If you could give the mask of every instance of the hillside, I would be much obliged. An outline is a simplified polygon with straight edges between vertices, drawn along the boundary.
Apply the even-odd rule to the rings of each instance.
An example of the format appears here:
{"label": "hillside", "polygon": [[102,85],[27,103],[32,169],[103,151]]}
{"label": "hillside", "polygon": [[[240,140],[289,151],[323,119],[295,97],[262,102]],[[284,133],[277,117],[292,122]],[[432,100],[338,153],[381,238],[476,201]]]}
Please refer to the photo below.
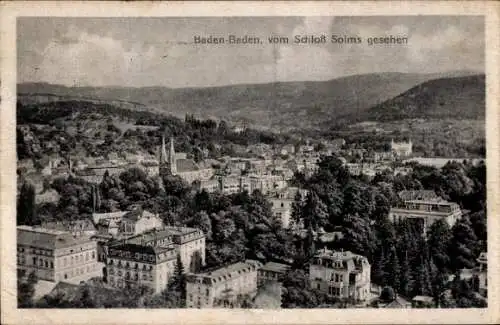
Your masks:
{"label": "hillside", "polygon": [[[369,108],[385,102],[419,84],[444,75],[427,74],[379,73],[375,74],[357,75],[319,82],[281,82],[266,84],[236,85],[220,87],[175,89],[162,87],[129,88],[121,87],[68,87],[43,83],[30,83],[18,85],[18,93],[22,98],[40,94],[49,94],[56,96],[111,101],[115,104],[124,103],[132,109],[148,110],[153,112],[171,114],[182,117],[188,112],[203,118],[223,118],[233,122],[246,121],[255,126],[284,130],[288,129],[316,127],[326,120],[336,120],[346,117],[363,115]],[[467,71],[454,74],[467,74]]]}
{"label": "hillside", "polygon": [[485,119],[485,75],[475,75],[473,76],[451,78],[443,78],[425,82],[413,88],[394,98],[373,107],[367,113],[366,119],[370,120],[385,121],[390,121],[417,118],[446,118],[453,117],[461,119]]}

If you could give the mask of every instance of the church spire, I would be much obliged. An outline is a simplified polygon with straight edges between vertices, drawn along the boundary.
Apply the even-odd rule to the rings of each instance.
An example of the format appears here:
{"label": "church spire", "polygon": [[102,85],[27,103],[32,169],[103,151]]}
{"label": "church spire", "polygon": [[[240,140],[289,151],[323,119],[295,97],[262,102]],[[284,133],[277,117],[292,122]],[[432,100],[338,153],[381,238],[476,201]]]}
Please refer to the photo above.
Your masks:
{"label": "church spire", "polygon": [[160,164],[165,163],[169,162],[167,161],[168,157],[166,152],[165,137],[166,136],[162,135],[162,145],[160,151]]}
{"label": "church spire", "polygon": [[172,136],[170,139],[170,141],[169,160],[171,172],[174,175],[178,174],[177,173],[177,168],[176,170],[177,165],[176,160],[176,156],[174,146],[174,140]]}

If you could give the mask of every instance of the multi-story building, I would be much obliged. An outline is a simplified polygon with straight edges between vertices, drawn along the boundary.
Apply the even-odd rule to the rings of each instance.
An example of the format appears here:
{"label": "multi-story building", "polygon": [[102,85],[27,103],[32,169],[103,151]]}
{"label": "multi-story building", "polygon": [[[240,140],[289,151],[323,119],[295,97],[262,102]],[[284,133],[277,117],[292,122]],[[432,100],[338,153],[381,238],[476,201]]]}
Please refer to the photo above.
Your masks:
{"label": "multi-story building", "polygon": [[330,295],[341,298],[347,298],[362,301],[366,300],[369,296],[371,282],[370,277],[370,264],[366,257],[354,254],[349,251],[332,251],[325,249],[318,252],[314,257],[309,268],[309,275],[311,286]]}
{"label": "multi-story building", "polygon": [[268,262],[258,270],[258,286],[263,285],[269,282],[281,282],[286,272],[290,270],[290,266],[286,264],[279,263],[273,262]]}
{"label": "multi-story building", "polygon": [[220,184],[219,180],[215,179],[212,179],[208,180],[204,180],[199,182],[199,190],[204,190],[209,193],[213,193],[219,191],[220,189]]}
{"label": "multi-story building", "polygon": [[[177,255],[179,255],[185,271],[194,271],[202,267],[205,263],[205,237],[202,231],[195,228],[173,227],[166,227],[162,230],[153,230],[107,243],[106,254],[106,271],[110,277],[108,282],[112,285],[117,287],[143,285],[150,287],[156,292],[162,291],[168,282],[170,276],[175,270]],[[134,272],[124,272],[129,267],[134,268]],[[125,268],[121,272],[117,270],[121,268]]]}
{"label": "multi-story building", "polygon": [[106,267],[106,274],[107,282],[112,286],[118,288],[136,288],[141,286],[145,286],[151,288],[156,293],[163,291],[166,287],[175,269],[176,259],[176,252],[173,247],[169,247],[142,245],[131,243],[119,243],[109,247],[107,256]]}
{"label": "multi-story building", "polygon": [[164,227],[164,223],[158,216],[151,213],[140,208],[134,210],[129,212],[123,216],[119,225],[119,232],[125,235],[135,235],[154,229],[160,230]]}
{"label": "multi-story building", "polygon": [[421,223],[424,233],[425,233],[428,227],[438,220],[445,220],[451,228],[462,215],[462,212],[458,204],[444,200],[438,197],[437,198],[406,200],[401,204],[395,207],[391,207],[389,214],[389,220],[393,222],[398,222],[407,219],[414,219]]}
{"label": "multi-story building", "polygon": [[145,210],[140,207],[136,207],[130,211],[122,211],[107,213],[93,213],[93,220],[97,227],[99,234],[110,234],[114,236],[130,236],[135,235],[154,229],[160,230],[164,227],[163,221],[156,215]]}
{"label": "multi-story building", "polygon": [[69,232],[38,227],[24,226],[17,226],[17,265],[19,270],[23,271],[27,274],[34,272],[39,279],[54,282],[63,281],[77,283],[102,274],[102,270],[97,263],[97,257],[96,242],[85,236],[75,237]]}
{"label": "multi-story building", "polygon": [[411,155],[412,153],[412,143],[411,139],[407,142],[395,142],[392,138],[391,143],[391,150],[396,156],[401,157],[407,157]]}
{"label": "multi-story building", "polygon": [[248,261],[235,263],[228,266],[216,269],[208,272],[193,274],[188,274],[186,278],[186,307],[191,308],[209,308],[222,306],[227,307],[235,304],[238,296],[255,294],[257,290],[257,272],[262,265],[259,261],[246,260]]}

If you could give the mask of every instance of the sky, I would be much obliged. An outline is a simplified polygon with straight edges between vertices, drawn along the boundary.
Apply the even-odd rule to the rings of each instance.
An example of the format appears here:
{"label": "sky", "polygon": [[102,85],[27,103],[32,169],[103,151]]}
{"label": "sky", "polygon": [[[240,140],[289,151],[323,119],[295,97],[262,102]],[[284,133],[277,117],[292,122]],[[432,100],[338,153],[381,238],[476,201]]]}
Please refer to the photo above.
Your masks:
{"label": "sky", "polygon": [[[137,87],[162,86],[175,88],[186,87],[204,87],[234,84],[264,83],[279,81],[322,81],[349,75],[384,72],[430,73],[463,70],[484,71],[484,19],[479,16],[366,16],[362,17],[232,17],[82,18],[28,17],[19,18],[17,24],[17,64],[19,82],[45,82],[70,86],[116,86]],[[259,37],[264,44],[252,45],[214,45],[194,44],[194,36],[215,36],[227,38],[230,34],[238,36],[249,35]],[[294,35],[326,35],[329,42],[331,35],[362,37],[363,44],[292,44]],[[403,45],[383,45],[369,46],[366,42],[367,37],[382,37],[390,35],[408,37],[408,43]],[[272,45],[266,40],[272,35],[287,36],[290,40],[290,44]]]}

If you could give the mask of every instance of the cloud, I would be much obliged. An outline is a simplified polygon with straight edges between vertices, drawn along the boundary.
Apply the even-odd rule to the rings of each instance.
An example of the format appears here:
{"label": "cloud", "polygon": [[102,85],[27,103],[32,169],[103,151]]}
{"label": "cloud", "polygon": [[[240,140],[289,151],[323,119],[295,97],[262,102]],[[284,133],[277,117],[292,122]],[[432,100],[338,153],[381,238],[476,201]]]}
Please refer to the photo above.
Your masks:
{"label": "cloud", "polygon": [[[77,20],[73,19],[59,20],[52,18],[22,20],[18,30],[18,64],[20,81],[43,81],[58,84],[100,86],[108,85],[137,86],[199,87],[241,83],[260,83],[276,81],[325,80],[352,74],[379,72],[434,72],[452,70],[472,69],[483,70],[484,60],[484,26],[480,18],[448,18],[425,16],[412,18],[394,17],[303,17],[273,18],[239,17],[223,19],[206,18],[180,19],[166,18],[133,20],[101,19]],[[228,45],[214,46],[189,44],[195,35],[225,35],[224,32],[238,35],[253,34],[262,38],[264,44],[256,46],[242,45]],[[330,44],[329,39],[332,34],[343,36],[379,37],[389,35],[408,36],[408,44],[399,46],[369,46],[365,44]],[[326,34],[327,44],[293,44],[294,35],[308,36]],[[290,44],[271,45],[266,42],[269,35],[288,36]]]}
{"label": "cloud", "polygon": [[[289,37],[289,45],[277,45],[275,68],[277,80],[320,80],[331,79],[334,74],[335,67],[339,60],[336,55],[328,50],[328,45],[330,41],[331,29],[335,19],[334,17],[305,17],[300,24],[295,27]],[[316,44],[294,44],[294,36],[320,36],[325,34],[326,43]]]}
{"label": "cloud", "polygon": [[82,32],[78,33],[75,29],[71,29],[60,39],[55,39],[49,42],[42,52],[43,61],[40,65],[39,75],[43,76],[45,81],[51,83],[60,83],[68,85],[91,85],[96,86],[129,84],[128,80],[141,75],[148,67],[150,60],[158,55],[153,47],[144,48],[139,44],[127,49],[122,42],[111,37]]}

